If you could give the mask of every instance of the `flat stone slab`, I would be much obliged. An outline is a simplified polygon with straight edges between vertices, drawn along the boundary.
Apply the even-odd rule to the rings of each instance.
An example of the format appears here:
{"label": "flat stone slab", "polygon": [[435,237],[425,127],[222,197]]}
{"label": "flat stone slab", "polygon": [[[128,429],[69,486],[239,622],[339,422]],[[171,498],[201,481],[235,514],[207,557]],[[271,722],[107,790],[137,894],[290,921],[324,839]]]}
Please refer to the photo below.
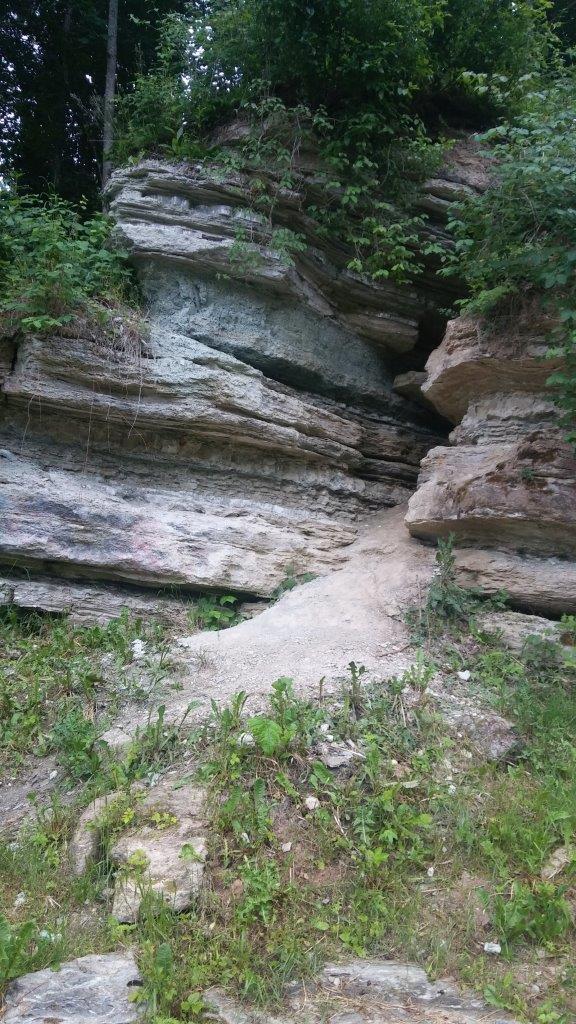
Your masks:
{"label": "flat stone slab", "polygon": [[450,980],[430,982],[425,972],[417,966],[394,961],[356,959],[347,963],[327,965],[314,982],[296,987],[286,1006],[278,1016],[254,1010],[231,999],[223,990],[216,988],[208,990],[204,997],[212,1014],[210,1018],[222,1024],[520,1024],[506,1013],[489,1008],[479,997],[460,992]]}
{"label": "flat stone slab", "polygon": [[113,953],[104,955],[90,955],[66,963],[57,971],[47,969],[22,976],[10,985],[5,996],[5,1011],[2,1017],[3,1024],[105,1024],[131,1024],[143,1018],[143,1007],[130,999],[141,983],[134,957],[128,953]]}

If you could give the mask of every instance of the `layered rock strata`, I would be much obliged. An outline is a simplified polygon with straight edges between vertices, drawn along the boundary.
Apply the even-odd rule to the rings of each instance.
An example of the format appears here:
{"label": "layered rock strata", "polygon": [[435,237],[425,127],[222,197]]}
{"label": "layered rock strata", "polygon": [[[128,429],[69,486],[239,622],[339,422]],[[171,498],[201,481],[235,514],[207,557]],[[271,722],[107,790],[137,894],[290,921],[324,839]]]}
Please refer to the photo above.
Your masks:
{"label": "layered rock strata", "polygon": [[[421,458],[438,439],[438,420],[392,389],[398,357],[426,337],[435,305],[442,300],[429,272],[420,289],[373,283],[347,270],[350,254],[321,238],[304,209],[303,194],[277,187],[275,219],[305,236],[307,246],[293,264],[268,247],[259,216],[249,210],[249,181],[201,167],[175,167],[150,161],[114,175],[107,194],[119,237],[137,265],[149,314],[149,328],[143,341],[122,330],[113,344],[87,330],[1,343],[0,480],[2,511],[0,554],[5,591],[29,599],[21,583],[39,586],[44,607],[70,609],[70,595],[45,582],[55,577],[149,588],[224,589],[266,596],[290,573],[322,573],[338,564],[367,515],[405,500],[413,490]],[[438,207],[430,231],[440,233],[446,192],[467,188],[454,170],[451,180],[432,182],[427,202]],[[249,259],[238,259],[237,229],[250,230]]]}
{"label": "layered rock strata", "polygon": [[493,592],[503,588],[518,607],[555,614],[572,611],[576,605],[576,461],[546,381],[555,365],[545,358],[548,324],[537,315],[531,321],[499,333],[489,332],[476,320],[461,318],[450,323],[443,342],[428,360],[422,394],[444,416],[457,426],[450,436],[451,447],[434,447],[423,461],[418,490],[410,501],[406,523],[413,535],[430,541],[452,533],[456,538],[459,571],[462,582]]}

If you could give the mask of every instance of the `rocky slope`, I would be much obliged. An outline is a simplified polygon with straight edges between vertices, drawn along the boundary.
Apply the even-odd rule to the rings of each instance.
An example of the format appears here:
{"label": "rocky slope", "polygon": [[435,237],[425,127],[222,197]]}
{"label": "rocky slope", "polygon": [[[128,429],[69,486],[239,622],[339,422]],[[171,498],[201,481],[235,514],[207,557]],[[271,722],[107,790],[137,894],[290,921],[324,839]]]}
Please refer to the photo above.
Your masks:
{"label": "rocky slope", "polygon": [[555,366],[545,359],[547,324],[539,314],[491,334],[477,321],[461,318],[449,323],[443,342],[429,357],[422,387],[423,397],[456,426],[449,438],[453,446],[433,448],[423,461],[418,490],[411,499],[406,521],[412,535],[428,540],[453,533],[457,542],[459,572],[464,583],[492,591],[505,589],[518,607],[555,614],[572,611],[576,605],[576,460],[545,382]]}
{"label": "rocky slope", "polygon": [[[315,224],[302,212],[302,194],[277,187],[275,220],[305,235],[309,246],[293,267],[266,245],[259,216],[250,211],[250,182],[243,177],[201,167],[175,167],[150,161],[114,174],[107,194],[119,235],[137,265],[149,314],[150,332],[143,341],[125,332],[117,345],[87,331],[3,343],[0,418],[0,477],[3,517],[0,551],[6,599],[52,608],[75,606],[75,594],[50,583],[54,576],[104,582],[115,610],[122,599],[117,583],[157,588],[224,589],[268,596],[288,573],[322,573],[338,564],[366,516],[407,499],[413,490],[422,456],[439,440],[440,421],[392,389],[400,353],[429,342],[442,292],[429,273],[419,290],[369,282],[345,269],[351,254],[317,237]],[[424,198],[437,222],[430,232],[438,234],[448,195],[462,190],[468,172],[465,166],[434,182]],[[250,229],[253,241],[248,260],[235,258],[237,228]],[[302,188],[314,188],[313,176],[301,174]]]}

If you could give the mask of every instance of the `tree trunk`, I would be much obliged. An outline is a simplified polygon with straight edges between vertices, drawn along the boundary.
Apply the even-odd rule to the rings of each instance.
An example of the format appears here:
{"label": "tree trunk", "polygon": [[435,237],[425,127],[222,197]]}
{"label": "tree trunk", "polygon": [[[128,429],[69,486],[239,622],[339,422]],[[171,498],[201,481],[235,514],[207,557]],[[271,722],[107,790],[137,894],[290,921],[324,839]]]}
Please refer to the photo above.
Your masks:
{"label": "tree trunk", "polygon": [[114,132],[114,106],[117,63],[118,4],[118,0],[109,0],[107,43],[107,56],[104,101],[103,136],[103,151],[102,182],[105,186],[111,172],[111,154]]}

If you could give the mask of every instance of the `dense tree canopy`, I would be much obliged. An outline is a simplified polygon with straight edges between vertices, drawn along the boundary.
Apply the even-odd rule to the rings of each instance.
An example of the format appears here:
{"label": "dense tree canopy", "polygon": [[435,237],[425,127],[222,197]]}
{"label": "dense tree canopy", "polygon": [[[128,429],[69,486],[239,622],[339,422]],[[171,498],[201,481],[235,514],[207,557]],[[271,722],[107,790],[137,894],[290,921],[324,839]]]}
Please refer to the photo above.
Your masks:
{"label": "dense tree canopy", "polygon": [[[395,129],[402,116],[422,116],[427,123],[458,123],[483,127],[503,108],[502,93],[510,100],[519,79],[544,67],[552,52],[552,25],[557,25],[564,44],[573,42],[574,0],[424,0],[120,0],[117,80],[124,137],[117,150],[117,158],[171,144],[176,136],[199,137],[248,97],[274,95],[289,106],[300,103],[346,122],[360,123],[365,134]],[[105,76],[107,0],[10,0],[0,28],[0,160],[5,172],[18,174],[23,187],[37,191],[52,189],[69,199],[98,191],[101,141],[101,104]]]}
{"label": "dense tree canopy", "polygon": [[[101,142],[101,103],[105,73],[108,0],[8,0],[6,13],[0,21],[0,163],[4,173],[16,173],[23,187],[36,191],[54,190],[65,198],[77,198],[83,194],[93,195],[98,186]],[[149,66],[156,52],[160,22],[167,13],[185,9],[185,4],[176,0],[121,0],[120,9],[118,80],[120,86],[127,86],[138,70]]]}

